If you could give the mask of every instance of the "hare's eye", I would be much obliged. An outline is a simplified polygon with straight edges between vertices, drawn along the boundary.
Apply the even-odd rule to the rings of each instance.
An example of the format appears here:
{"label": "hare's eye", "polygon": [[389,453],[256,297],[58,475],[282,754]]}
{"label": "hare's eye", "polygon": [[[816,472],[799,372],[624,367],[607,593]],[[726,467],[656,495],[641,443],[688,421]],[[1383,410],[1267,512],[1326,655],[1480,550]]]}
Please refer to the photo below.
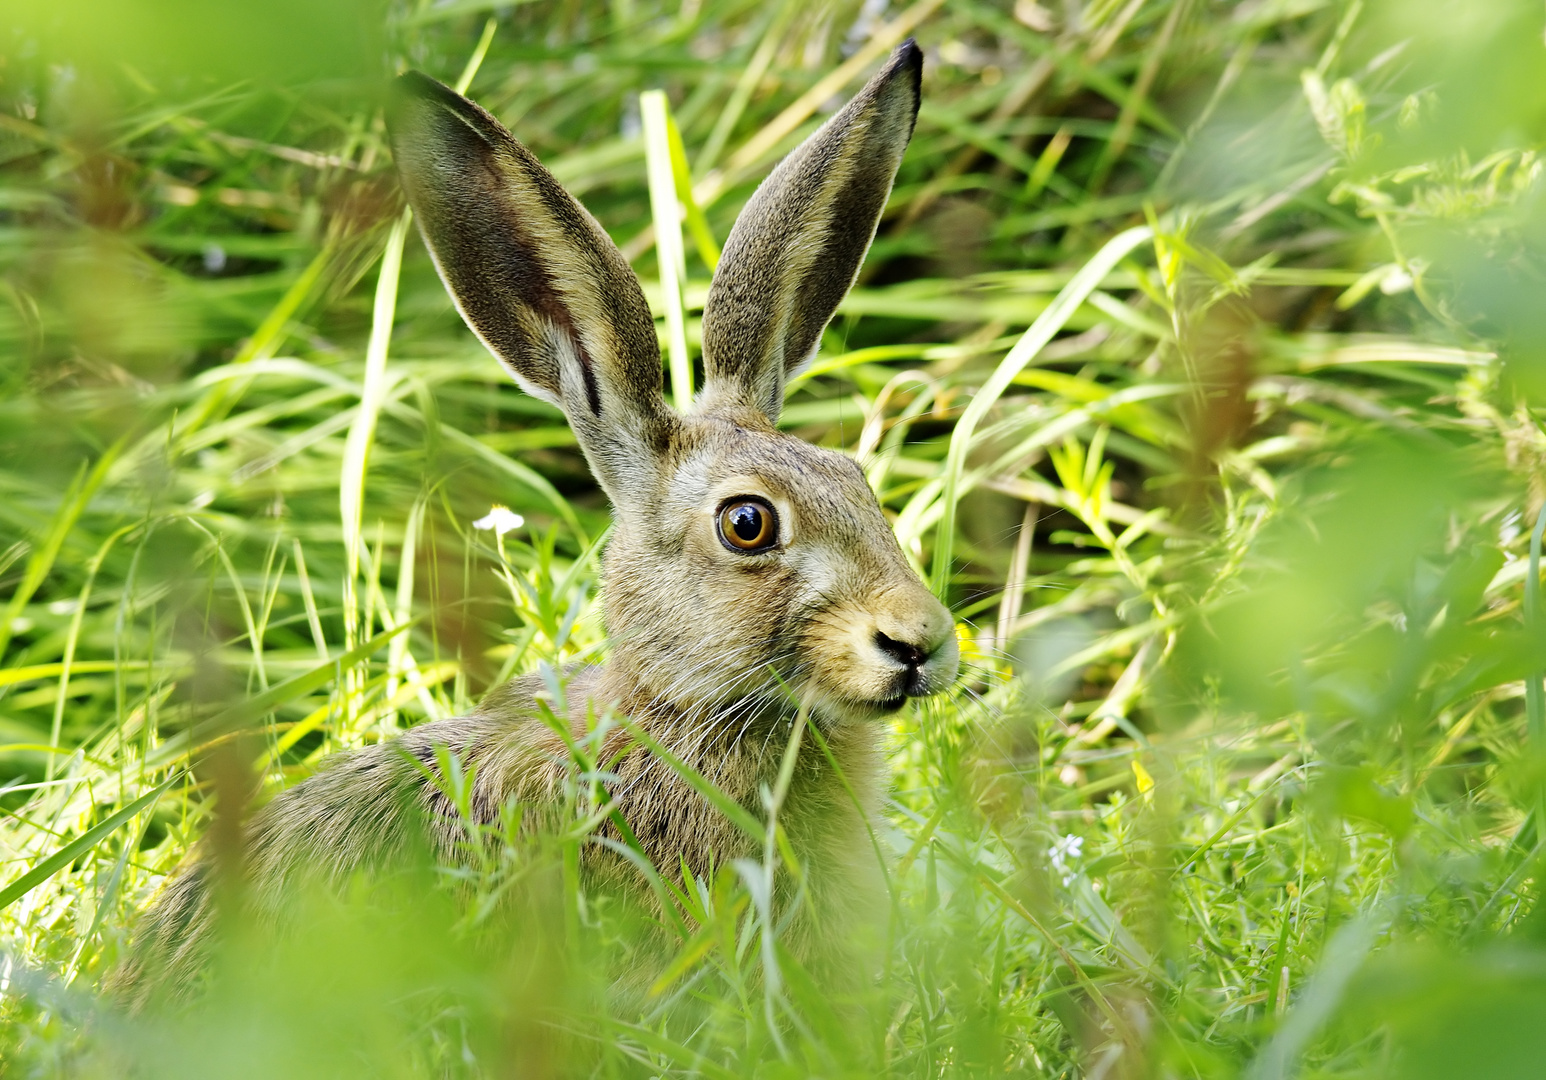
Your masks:
{"label": "hare's eye", "polygon": [[726,503],[719,512],[718,525],[721,539],[730,549],[744,553],[758,553],[773,547],[778,537],[777,518],[771,506],[759,499],[741,498]]}

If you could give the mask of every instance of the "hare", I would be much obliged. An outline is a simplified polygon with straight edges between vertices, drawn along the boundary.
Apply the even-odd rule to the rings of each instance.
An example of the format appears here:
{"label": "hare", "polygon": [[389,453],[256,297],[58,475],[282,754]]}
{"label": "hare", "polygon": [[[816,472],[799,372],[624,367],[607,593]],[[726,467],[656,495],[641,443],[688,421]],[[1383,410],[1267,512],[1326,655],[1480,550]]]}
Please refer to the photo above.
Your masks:
{"label": "hare", "polygon": [[[468,325],[525,390],[561,408],[616,515],[602,565],[602,602],[611,655],[605,664],[568,671],[564,706],[576,732],[603,711],[624,717],[761,819],[763,790],[777,777],[797,706],[822,736],[842,776],[807,735],[779,817],[801,862],[821,928],[796,918],[786,937],[793,952],[811,954],[850,930],[877,873],[862,817],[878,800],[881,718],[954,682],[959,656],[951,616],[908,565],[861,470],[850,459],[777,430],[786,380],[809,361],[870,246],[918,112],[922,53],[907,40],[851,102],[780,163],[752,197],[729,236],[706,302],[701,333],[705,386],[685,416],[665,403],[657,333],[637,278],[602,228],[487,111],[417,72],[399,77],[388,121],[397,169],[437,268]],[[558,805],[568,759],[562,739],[536,715],[542,681],[525,676],[491,692],[471,716],[428,723],[384,744],[342,754],[259,811],[246,828],[244,853],[251,903],[260,916],[274,913],[299,883],[340,884],[356,871],[389,862],[421,828],[437,856],[454,859],[460,831],[433,774],[447,749],[475,770],[473,812],[494,821],[508,801],[519,800],[530,823]],[[618,755],[609,796],[656,866],[702,874],[755,851],[753,841],[622,726],[608,734]],[[204,853],[170,882],[144,916],[135,950],[115,981],[131,999],[185,985],[203,966],[215,925],[210,854]],[[581,856],[586,880],[650,901],[644,878],[604,844]]]}

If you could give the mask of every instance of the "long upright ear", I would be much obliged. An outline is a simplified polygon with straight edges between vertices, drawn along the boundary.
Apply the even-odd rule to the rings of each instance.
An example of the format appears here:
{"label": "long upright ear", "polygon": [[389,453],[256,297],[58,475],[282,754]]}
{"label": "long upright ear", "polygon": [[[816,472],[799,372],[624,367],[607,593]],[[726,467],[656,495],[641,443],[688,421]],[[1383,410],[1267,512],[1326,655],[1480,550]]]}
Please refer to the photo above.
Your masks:
{"label": "long upright ear", "polygon": [[468,325],[528,392],[557,404],[564,411],[595,473],[614,500],[653,468],[678,420],[663,399],[660,353],[653,322],[636,276],[606,233],[520,142],[483,109],[432,79],[411,71],[397,80],[389,116],[391,142],[401,181],[437,268]]}
{"label": "long upright ear", "polygon": [[827,324],[854,281],[877,228],[904,151],[912,133],[919,104],[922,54],[911,38],[899,46],[871,81],[839,112],[781,162],[750,199],[729,236],[705,304],[702,332],[706,384],[701,407],[705,412],[758,410],[774,422],[782,408],[785,380],[811,359]]}

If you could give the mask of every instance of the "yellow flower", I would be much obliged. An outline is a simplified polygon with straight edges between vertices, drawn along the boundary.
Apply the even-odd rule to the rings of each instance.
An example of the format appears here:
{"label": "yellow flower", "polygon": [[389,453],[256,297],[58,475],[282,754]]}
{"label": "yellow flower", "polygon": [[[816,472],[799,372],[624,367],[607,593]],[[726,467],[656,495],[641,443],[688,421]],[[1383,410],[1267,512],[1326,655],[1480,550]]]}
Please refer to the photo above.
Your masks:
{"label": "yellow flower", "polygon": [[961,664],[972,666],[982,666],[984,662],[984,655],[978,647],[972,630],[966,623],[957,623],[955,627]]}
{"label": "yellow flower", "polygon": [[1138,760],[1134,759],[1131,763],[1138,790],[1146,800],[1152,799],[1152,791],[1155,786],[1155,782],[1152,776]]}

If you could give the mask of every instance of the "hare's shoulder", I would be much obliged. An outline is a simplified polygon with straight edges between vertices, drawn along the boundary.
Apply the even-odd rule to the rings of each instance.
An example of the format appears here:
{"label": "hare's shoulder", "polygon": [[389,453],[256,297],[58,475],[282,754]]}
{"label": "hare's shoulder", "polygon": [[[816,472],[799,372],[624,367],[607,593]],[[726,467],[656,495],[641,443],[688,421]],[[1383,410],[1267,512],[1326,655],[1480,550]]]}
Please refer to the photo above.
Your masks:
{"label": "hare's shoulder", "polygon": [[345,866],[368,860],[400,839],[406,816],[435,808],[438,779],[449,753],[468,771],[482,772],[486,782],[511,781],[513,773],[534,773],[562,747],[562,742],[539,717],[537,695],[542,689],[541,679],[523,676],[494,689],[473,713],[419,725],[381,743],[332,755],[316,773],[278,795],[252,819],[249,840],[262,852],[287,855],[298,850],[329,850],[341,853],[340,862]]}
{"label": "hare's shoulder", "polygon": [[526,745],[535,750],[547,744],[551,733],[539,716],[538,696],[543,690],[543,684],[537,676],[524,676],[509,681],[491,690],[474,710],[464,715],[430,722],[410,729],[397,739],[382,745],[383,750],[395,750],[398,757],[411,757],[434,768],[443,752],[451,752],[466,765],[498,750],[511,751]]}
{"label": "hare's shoulder", "polygon": [[[446,755],[454,755],[464,774],[474,778],[474,809],[481,817],[492,817],[511,799],[540,804],[556,798],[570,754],[565,738],[556,730],[554,712],[561,711],[574,736],[582,735],[602,669],[582,666],[564,671],[566,703],[562,709],[553,702],[548,686],[538,675],[516,678],[490,691],[472,713],[463,717],[433,722],[410,730],[401,737],[397,755],[400,760],[418,759],[419,767],[413,770],[422,780],[427,772],[439,776],[449,763]],[[427,787],[427,808],[444,815],[445,783]]]}

